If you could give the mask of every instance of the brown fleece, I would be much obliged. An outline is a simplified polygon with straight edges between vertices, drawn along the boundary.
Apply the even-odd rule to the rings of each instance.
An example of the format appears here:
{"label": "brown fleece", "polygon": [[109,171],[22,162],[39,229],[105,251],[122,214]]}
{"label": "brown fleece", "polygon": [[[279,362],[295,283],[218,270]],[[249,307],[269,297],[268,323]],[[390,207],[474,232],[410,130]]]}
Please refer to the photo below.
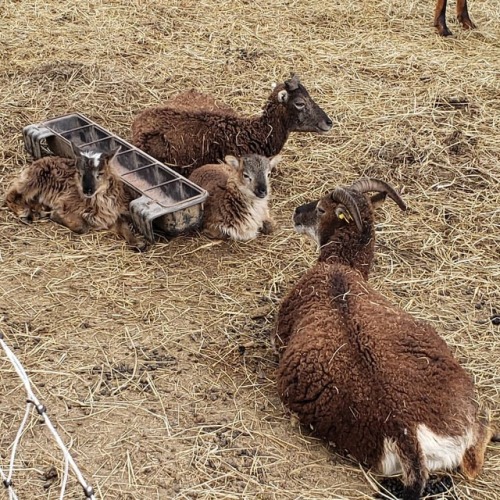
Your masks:
{"label": "brown fleece", "polygon": [[89,198],[83,196],[81,186],[82,180],[74,159],[48,156],[37,160],[23,170],[20,176],[13,183],[6,196],[6,205],[18,216],[28,221],[41,217],[49,213],[52,220],[67,227],[77,233],[85,233],[91,230],[112,230],[126,239],[129,244],[139,249],[144,249],[145,243],[141,238],[137,238],[130,229],[130,218],[128,212],[128,205],[131,199],[107,160],[98,181],[99,184],[95,195]]}
{"label": "brown fleece", "polygon": [[[428,475],[417,438],[417,427],[423,423],[434,433],[443,436],[460,436],[471,430],[475,444],[465,454],[462,466],[477,475],[483,463],[485,445],[491,436],[487,423],[480,421],[472,379],[455,359],[446,343],[429,324],[420,321],[391,303],[366,281],[372,261],[374,244],[373,211],[369,199],[359,193],[353,192],[365,226],[360,234],[354,223],[336,219],[334,209],[339,206],[326,197],[319,202],[326,213],[317,225],[321,247],[319,261],[305,273],[282,303],[277,320],[274,342],[280,356],[277,380],[279,394],[284,403],[297,414],[302,424],[316,435],[336,445],[341,452],[346,451],[368,467],[378,467],[383,456],[385,438],[394,439],[403,467],[404,499],[419,499]],[[315,202],[299,215],[302,224],[307,226],[318,218]]]}
{"label": "brown fleece", "polygon": [[[168,105],[145,110],[136,117],[132,125],[133,144],[159,160],[188,175],[196,168],[202,165],[215,163],[229,154],[237,156],[252,153],[270,157],[279,153],[287,140],[291,131],[302,131],[327,132],[331,126],[331,121],[321,108],[313,101],[304,87],[300,83],[294,90],[289,90],[287,103],[279,102],[279,93],[286,90],[286,83],[277,86],[270,95],[261,115],[249,118],[239,116],[225,105],[220,109],[213,109],[214,98],[207,97],[205,101],[198,97],[192,108],[188,108],[183,98],[178,109]],[[294,104],[298,99],[305,103],[304,109],[299,111]]]}

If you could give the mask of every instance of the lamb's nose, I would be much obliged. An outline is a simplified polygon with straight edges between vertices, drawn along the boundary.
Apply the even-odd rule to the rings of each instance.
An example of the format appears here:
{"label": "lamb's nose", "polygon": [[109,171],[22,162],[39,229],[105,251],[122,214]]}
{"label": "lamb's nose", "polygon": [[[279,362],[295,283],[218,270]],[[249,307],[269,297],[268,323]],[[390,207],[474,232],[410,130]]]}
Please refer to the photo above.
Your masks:
{"label": "lamb's nose", "polygon": [[327,125],[331,127],[333,125],[333,121],[329,118],[328,117],[325,121]]}

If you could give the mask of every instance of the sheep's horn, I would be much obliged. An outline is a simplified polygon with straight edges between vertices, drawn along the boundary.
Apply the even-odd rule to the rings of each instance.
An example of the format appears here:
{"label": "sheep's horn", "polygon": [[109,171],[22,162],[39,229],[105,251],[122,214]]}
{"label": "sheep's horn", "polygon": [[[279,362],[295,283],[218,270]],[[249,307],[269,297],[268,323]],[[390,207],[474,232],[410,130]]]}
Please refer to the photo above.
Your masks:
{"label": "sheep's horn", "polygon": [[368,178],[366,179],[362,179],[355,182],[351,185],[351,189],[355,190],[361,193],[372,192],[384,192],[399,206],[402,211],[406,210],[406,205],[400,196],[394,188],[384,181],[378,179]]}
{"label": "sheep's horn", "polygon": [[332,200],[341,203],[346,207],[350,214],[353,218],[359,231],[362,232],[363,226],[359,209],[355,200],[349,192],[345,188],[339,187],[332,192],[331,196]]}

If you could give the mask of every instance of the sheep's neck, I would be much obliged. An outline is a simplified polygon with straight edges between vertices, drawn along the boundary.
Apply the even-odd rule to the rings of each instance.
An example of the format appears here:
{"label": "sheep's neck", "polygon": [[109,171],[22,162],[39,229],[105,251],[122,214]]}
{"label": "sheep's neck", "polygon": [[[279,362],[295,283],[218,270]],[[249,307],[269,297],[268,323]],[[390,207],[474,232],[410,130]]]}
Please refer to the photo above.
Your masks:
{"label": "sheep's neck", "polygon": [[370,227],[366,227],[362,234],[354,233],[351,231],[344,231],[331,237],[326,244],[322,245],[320,249],[319,261],[329,263],[340,263],[356,269],[367,279],[370,271],[374,256],[374,230]]}
{"label": "sheep's neck", "polygon": [[256,126],[259,130],[259,137],[266,137],[262,144],[264,154],[269,157],[273,156],[279,153],[288,139],[289,129],[285,107],[281,104],[270,100],[266,105],[262,113],[259,117],[255,118]]}

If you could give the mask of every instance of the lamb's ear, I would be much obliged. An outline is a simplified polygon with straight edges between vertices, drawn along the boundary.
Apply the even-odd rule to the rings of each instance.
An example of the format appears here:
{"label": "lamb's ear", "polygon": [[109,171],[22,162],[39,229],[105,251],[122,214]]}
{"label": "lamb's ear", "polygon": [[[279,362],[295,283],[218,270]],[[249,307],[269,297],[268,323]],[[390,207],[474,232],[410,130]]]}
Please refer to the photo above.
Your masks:
{"label": "lamb's ear", "polygon": [[270,158],[270,170],[273,170],[279,162],[281,162],[283,158],[282,157],[281,155],[275,155],[274,157]]}
{"label": "lamb's ear", "polygon": [[108,163],[120,152],[121,148],[121,146],[119,146],[115,148],[105,152],[101,154],[101,163],[108,162]]}
{"label": "lamb's ear", "polygon": [[73,154],[75,158],[80,158],[81,156],[81,150],[72,142],[71,141],[71,146]]}
{"label": "lamb's ear", "polygon": [[350,223],[352,219],[352,218],[349,212],[344,206],[340,205],[338,205],[335,210],[335,213],[338,219],[344,220],[348,223]]}
{"label": "lamb's ear", "polygon": [[287,91],[286,90],[282,90],[278,92],[278,102],[282,103],[286,103],[288,101],[289,97],[289,95]]}
{"label": "lamb's ear", "polygon": [[226,155],[224,160],[226,164],[227,164],[235,169],[238,169],[240,165],[240,163],[239,159],[234,156],[230,155]]}
{"label": "lamb's ear", "polygon": [[379,207],[380,206],[385,202],[387,195],[388,194],[384,192],[380,192],[372,196],[370,199],[372,206],[374,209]]}

